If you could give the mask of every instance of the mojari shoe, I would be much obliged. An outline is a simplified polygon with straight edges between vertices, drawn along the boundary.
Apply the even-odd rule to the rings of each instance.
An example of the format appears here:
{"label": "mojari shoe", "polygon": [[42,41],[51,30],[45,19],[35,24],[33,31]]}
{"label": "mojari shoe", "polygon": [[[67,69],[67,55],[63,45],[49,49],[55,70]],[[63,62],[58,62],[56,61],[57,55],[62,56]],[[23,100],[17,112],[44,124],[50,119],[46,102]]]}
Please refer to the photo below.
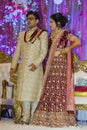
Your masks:
{"label": "mojari shoe", "polygon": [[24,125],[24,124],[29,125],[29,121],[25,121],[21,120],[19,124]]}

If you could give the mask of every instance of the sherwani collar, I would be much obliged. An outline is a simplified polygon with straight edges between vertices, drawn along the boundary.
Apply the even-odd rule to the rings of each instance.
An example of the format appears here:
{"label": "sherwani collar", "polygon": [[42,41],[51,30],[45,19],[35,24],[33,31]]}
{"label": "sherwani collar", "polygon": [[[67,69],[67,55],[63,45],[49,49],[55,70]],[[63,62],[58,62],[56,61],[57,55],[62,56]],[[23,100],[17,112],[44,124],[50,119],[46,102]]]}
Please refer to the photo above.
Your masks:
{"label": "sherwani collar", "polygon": [[27,29],[29,30],[27,31],[34,31],[39,28],[36,26],[32,28]]}

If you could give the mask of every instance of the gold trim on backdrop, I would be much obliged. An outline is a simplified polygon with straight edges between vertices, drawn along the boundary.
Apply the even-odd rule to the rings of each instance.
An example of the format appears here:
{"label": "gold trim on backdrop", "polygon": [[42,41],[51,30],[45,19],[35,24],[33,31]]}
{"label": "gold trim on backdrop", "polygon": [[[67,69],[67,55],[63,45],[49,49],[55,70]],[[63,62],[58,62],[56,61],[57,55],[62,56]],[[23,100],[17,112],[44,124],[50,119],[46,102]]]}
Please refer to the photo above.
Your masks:
{"label": "gold trim on backdrop", "polygon": [[87,68],[87,60],[79,60],[78,54],[77,56],[74,52],[72,56],[73,58],[73,68],[74,72],[83,71]]}
{"label": "gold trim on backdrop", "polygon": [[10,63],[12,59],[12,58],[13,57],[9,56],[2,51],[0,51],[0,63]]}
{"label": "gold trim on backdrop", "polygon": [[75,105],[76,110],[87,110],[87,105],[85,104],[77,104],[79,105]]}
{"label": "gold trim on backdrop", "polygon": [[74,92],[74,96],[76,96],[87,97],[87,92]]}

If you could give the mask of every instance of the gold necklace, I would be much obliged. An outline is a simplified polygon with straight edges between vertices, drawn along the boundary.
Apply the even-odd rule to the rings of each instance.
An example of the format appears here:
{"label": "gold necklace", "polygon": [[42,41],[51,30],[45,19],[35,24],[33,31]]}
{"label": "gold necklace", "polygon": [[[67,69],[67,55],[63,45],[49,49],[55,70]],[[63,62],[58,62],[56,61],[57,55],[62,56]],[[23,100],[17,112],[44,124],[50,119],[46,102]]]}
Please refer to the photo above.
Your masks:
{"label": "gold necklace", "polygon": [[51,36],[50,36],[52,40],[54,40],[62,30],[62,29],[57,30],[59,29],[56,30],[52,32],[51,31]]}

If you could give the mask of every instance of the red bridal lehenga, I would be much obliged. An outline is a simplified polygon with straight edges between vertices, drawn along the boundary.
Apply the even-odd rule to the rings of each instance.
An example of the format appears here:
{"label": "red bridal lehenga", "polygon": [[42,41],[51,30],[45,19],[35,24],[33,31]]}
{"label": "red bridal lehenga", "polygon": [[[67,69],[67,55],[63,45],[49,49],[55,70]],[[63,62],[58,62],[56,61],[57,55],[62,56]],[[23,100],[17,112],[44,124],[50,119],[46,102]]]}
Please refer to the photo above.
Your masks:
{"label": "red bridal lehenga", "polygon": [[[45,85],[43,89],[43,90],[39,103],[35,112],[31,119],[31,124],[38,125],[54,127],[59,127],[70,126],[70,125],[72,126],[76,124],[75,118],[74,111],[68,111],[67,108],[67,62],[68,62],[67,58],[67,54],[64,54],[57,57],[55,55],[54,57],[51,64],[50,68]],[[61,37],[59,41],[61,42],[61,38],[62,38],[63,41],[66,41],[67,36],[68,32],[66,30],[63,34],[63,37]],[[62,42],[62,47],[64,47],[66,42]],[[64,36],[65,34],[65,38]]]}

